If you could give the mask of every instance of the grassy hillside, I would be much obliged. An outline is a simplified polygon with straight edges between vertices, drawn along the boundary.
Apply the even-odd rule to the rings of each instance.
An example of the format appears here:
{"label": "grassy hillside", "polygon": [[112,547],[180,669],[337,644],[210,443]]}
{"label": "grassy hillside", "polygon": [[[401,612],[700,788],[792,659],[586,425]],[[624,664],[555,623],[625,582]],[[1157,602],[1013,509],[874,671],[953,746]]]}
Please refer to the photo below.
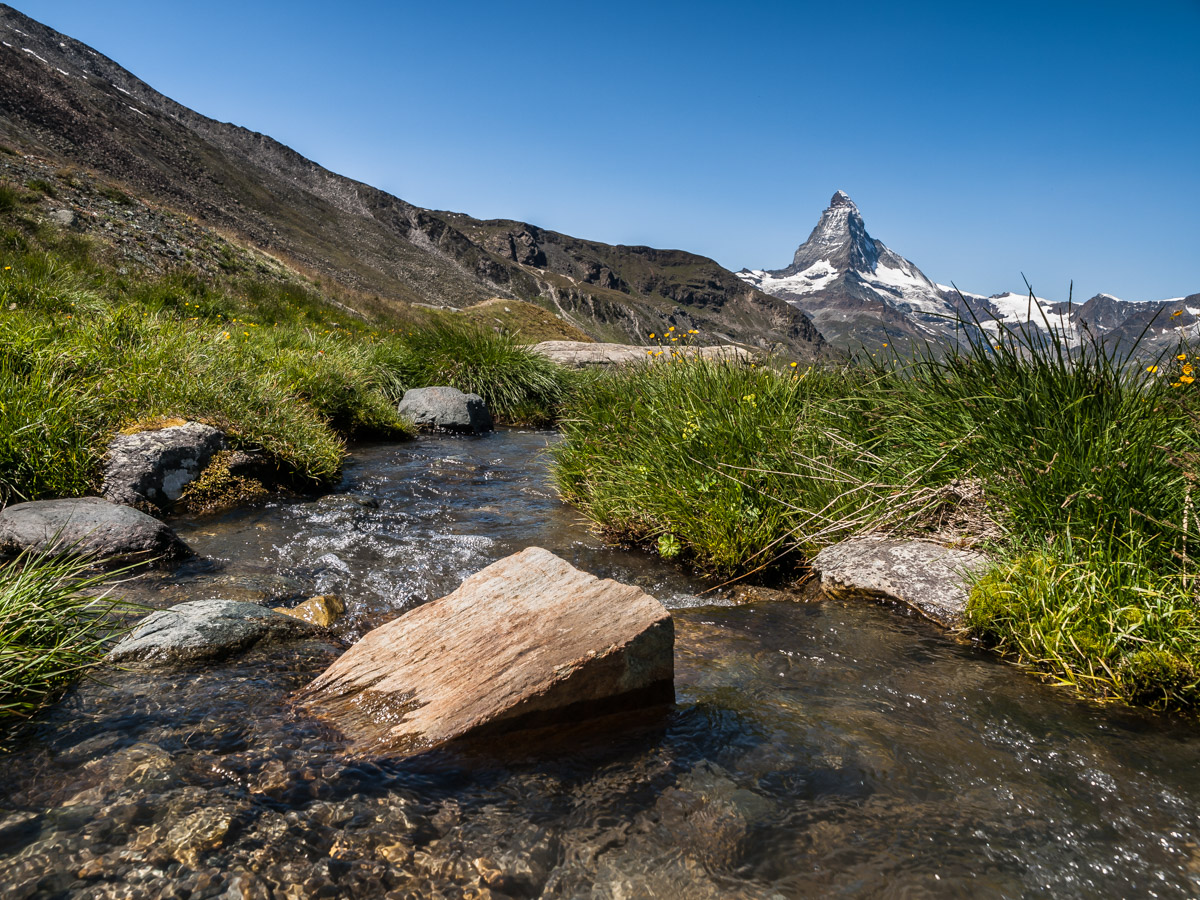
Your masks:
{"label": "grassy hillside", "polygon": [[115,432],[165,418],[195,418],[226,428],[236,446],[264,451],[294,480],[315,484],[331,480],[339,471],[346,440],[355,437],[402,437],[412,432],[395,408],[405,388],[444,382],[483,394],[501,420],[543,421],[552,416],[567,377],[549,363],[522,350],[515,339],[447,313],[371,305],[306,278],[250,248],[122,194],[111,185],[82,173],[40,172],[24,181],[0,180],[0,499],[79,495],[96,490],[102,450]]}
{"label": "grassy hillside", "polygon": [[[0,68],[0,144],[119,181],[123,193],[181,212],[261,253],[318,278],[330,293],[342,291],[355,309],[361,300],[400,310],[414,303],[462,308],[496,297],[532,302],[557,313],[593,337],[628,342],[670,326],[700,329],[705,335],[805,356],[821,352],[821,338],[804,315],[785,303],[746,286],[712,260],[684,252],[610,246],[543,231],[523,223],[485,223],[468,216],[419,208],[383,191],[329,171],[265,135],[207,118],[177,103],[92,49],[0,4]],[[535,233],[552,249],[540,261],[512,243]]]}
{"label": "grassy hillside", "polygon": [[521,301],[493,298],[462,310],[463,317],[482,328],[488,328],[508,334],[523,343],[532,344],[552,340],[592,342],[593,338],[583,331],[541,306]]}

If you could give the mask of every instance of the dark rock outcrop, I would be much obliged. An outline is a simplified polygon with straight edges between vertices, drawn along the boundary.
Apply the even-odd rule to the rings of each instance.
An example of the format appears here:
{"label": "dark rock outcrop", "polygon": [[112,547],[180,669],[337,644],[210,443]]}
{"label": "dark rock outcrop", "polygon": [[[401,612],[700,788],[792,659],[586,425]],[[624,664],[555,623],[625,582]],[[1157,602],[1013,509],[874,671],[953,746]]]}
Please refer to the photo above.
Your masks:
{"label": "dark rock outcrop", "polygon": [[410,419],[419,427],[432,430],[474,434],[484,433],[493,429],[492,417],[482,397],[476,394],[463,392],[447,385],[406,390],[399,406],[399,412]]}
{"label": "dark rock outcrop", "polygon": [[495,563],[470,577],[452,594],[412,610],[368,634],[301,693],[301,702],[342,730],[360,751],[376,754],[404,754],[454,739],[540,726],[671,701],[673,697],[673,623],[669,611],[642,590],[582,572],[542,548],[531,548]]}
{"label": "dark rock outcrop", "polygon": [[167,509],[182,495],[184,488],[200,474],[216,454],[227,447],[225,436],[219,429],[199,422],[188,422],[183,424],[129,434],[118,434],[109,444],[104,471],[103,496],[111,502],[132,506]]}
{"label": "dark rock outcrop", "polygon": [[26,502],[9,506],[0,513],[0,554],[11,555],[27,550],[38,552],[53,551],[91,555],[117,564],[155,560],[168,561],[192,554],[190,550],[170,527],[139,510],[94,497],[81,498]]}

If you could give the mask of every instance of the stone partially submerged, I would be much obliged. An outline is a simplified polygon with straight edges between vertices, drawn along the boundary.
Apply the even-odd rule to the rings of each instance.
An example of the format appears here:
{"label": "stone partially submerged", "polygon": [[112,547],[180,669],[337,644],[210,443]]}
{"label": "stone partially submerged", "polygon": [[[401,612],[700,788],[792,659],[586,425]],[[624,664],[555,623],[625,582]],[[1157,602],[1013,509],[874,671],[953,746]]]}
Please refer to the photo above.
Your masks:
{"label": "stone partially submerged", "polygon": [[109,661],[122,663],[134,661],[159,665],[168,665],[224,658],[263,642],[312,636],[319,632],[316,627],[298,618],[248,603],[214,599],[187,602],[149,614],[109,652]]}
{"label": "stone partially submerged", "polygon": [[187,423],[129,434],[119,434],[109,443],[104,472],[102,495],[111,502],[133,506],[150,506],[160,509],[167,509],[180,498],[185,487],[199,476],[216,454],[228,447],[225,435],[217,428],[198,422]]}
{"label": "stone partially submerged", "polygon": [[530,548],[495,563],[467,579],[454,593],[413,610],[369,633],[301,693],[301,702],[351,738],[359,752],[388,755],[409,753],[454,739],[545,725],[673,701],[673,629],[671,614],[655,599],[634,587],[584,573],[542,548]]}
{"label": "stone partially submerged", "polygon": [[492,416],[483,398],[476,394],[463,392],[447,385],[406,390],[398,408],[399,413],[409,418],[419,427],[433,430],[460,433],[477,434],[493,430]]}
{"label": "stone partially submerged", "polygon": [[812,567],[819,575],[822,589],[828,596],[839,599],[861,598],[904,603],[939,625],[950,628],[961,625],[968,597],[968,580],[988,563],[987,556],[978,552],[947,548],[931,542],[912,540],[905,541],[866,539],[854,539],[823,548],[812,561]]}
{"label": "stone partially submerged", "polygon": [[0,512],[0,555],[14,555],[22,551],[41,552],[58,552],[93,556],[114,563],[140,562],[152,560],[168,561],[191,554],[190,548],[167,525],[136,509],[111,503],[98,497],[79,498],[29,502],[12,505]]}

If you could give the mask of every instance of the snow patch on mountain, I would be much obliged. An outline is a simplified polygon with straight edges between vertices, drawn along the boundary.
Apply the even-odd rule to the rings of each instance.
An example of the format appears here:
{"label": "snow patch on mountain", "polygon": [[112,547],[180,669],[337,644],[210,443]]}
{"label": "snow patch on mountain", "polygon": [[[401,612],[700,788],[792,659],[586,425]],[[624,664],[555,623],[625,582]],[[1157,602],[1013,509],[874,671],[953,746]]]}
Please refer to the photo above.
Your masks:
{"label": "snow patch on mountain", "polygon": [[793,275],[781,276],[765,270],[744,270],[736,274],[745,281],[765,292],[775,295],[785,293],[799,295],[816,292],[825,288],[839,275],[838,270],[827,260],[819,260],[806,269]]}

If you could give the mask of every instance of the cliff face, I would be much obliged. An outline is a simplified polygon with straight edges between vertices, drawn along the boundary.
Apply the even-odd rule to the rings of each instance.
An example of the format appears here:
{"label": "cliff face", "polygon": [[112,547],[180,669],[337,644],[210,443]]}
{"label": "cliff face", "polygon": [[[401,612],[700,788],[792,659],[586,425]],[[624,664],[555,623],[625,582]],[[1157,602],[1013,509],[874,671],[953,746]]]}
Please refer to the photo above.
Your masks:
{"label": "cliff face", "polygon": [[234,235],[258,250],[387,303],[417,303],[461,307],[494,297],[529,300],[560,312],[571,322],[596,337],[636,340],[669,324],[700,329],[704,338],[730,340],[807,357],[822,351],[823,339],[802,312],[745,284],[710,259],[683,252],[613,246],[567,237],[521,222],[483,222],[464,215],[422,209],[375,188],[331,172],[267,136],[202,116],[161,94],[103,55],[0,4],[0,141],[16,149],[89,169],[120,183],[128,193],[192,216],[201,224]]}

